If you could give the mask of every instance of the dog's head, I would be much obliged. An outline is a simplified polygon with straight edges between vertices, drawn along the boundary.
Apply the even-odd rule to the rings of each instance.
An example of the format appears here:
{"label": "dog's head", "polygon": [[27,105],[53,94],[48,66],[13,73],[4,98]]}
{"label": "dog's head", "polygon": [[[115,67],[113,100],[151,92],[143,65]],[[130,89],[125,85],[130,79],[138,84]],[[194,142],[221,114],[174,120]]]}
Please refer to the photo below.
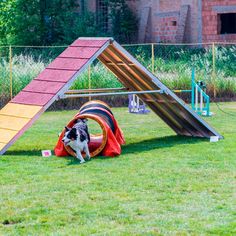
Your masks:
{"label": "dog's head", "polygon": [[76,140],[78,136],[76,130],[76,128],[71,128],[65,127],[65,133],[63,138],[62,141],[66,146],[72,141]]}
{"label": "dog's head", "polygon": [[84,118],[82,119],[78,119],[74,121],[74,124],[76,124],[80,127],[85,129],[87,126],[88,119]]}

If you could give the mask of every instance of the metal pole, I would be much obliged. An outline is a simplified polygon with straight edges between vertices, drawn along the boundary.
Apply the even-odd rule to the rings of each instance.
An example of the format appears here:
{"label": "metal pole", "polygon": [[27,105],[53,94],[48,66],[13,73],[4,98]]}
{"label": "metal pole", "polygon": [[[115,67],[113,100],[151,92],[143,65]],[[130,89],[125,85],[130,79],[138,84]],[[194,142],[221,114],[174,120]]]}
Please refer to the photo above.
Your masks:
{"label": "metal pole", "polygon": [[10,97],[12,100],[13,96],[13,83],[12,79],[13,81],[12,70],[12,46],[9,46],[9,71],[10,69],[9,73],[10,85]]}
{"label": "metal pole", "polygon": [[[89,64],[88,71],[88,85],[90,91],[91,89],[91,67]],[[93,100],[91,99],[93,98],[89,97],[89,101]]]}
{"label": "metal pole", "polygon": [[135,112],[136,110],[136,105],[135,94],[132,94],[132,112]]}
{"label": "metal pole", "polygon": [[210,99],[208,95],[207,98],[206,104],[207,112],[207,116],[210,116]]}
{"label": "metal pole", "polygon": [[172,90],[173,92],[178,93],[192,92],[192,90]]}
{"label": "metal pole", "polygon": [[137,98],[137,111],[139,111],[140,105],[140,100],[138,96],[136,96]]}
{"label": "metal pole", "polygon": [[154,63],[155,57],[154,52],[155,54],[154,49],[154,45],[152,42],[151,46],[152,52],[152,72],[154,75]]}
{"label": "metal pole", "polygon": [[198,111],[198,85],[195,85],[195,111]]}
{"label": "metal pole", "polygon": [[216,64],[215,58],[216,60],[215,55],[215,44],[213,41],[212,46],[212,77],[213,85],[213,89],[214,99],[216,96],[216,66],[215,62]]}
{"label": "metal pole", "polygon": [[203,108],[203,97],[202,88],[200,91],[200,111],[202,114]]}
{"label": "metal pole", "polygon": [[73,94],[88,93],[108,92],[108,91],[112,92],[110,91],[126,91],[129,89],[122,87],[120,88],[103,88],[93,89],[89,89],[73,90],[69,90],[65,93],[68,94]]}
{"label": "metal pole", "polygon": [[139,91],[123,92],[118,92],[104,93],[88,94],[74,94],[64,95],[58,98],[60,99],[69,98],[84,97],[88,97],[92,96],[90,97],[103,96],[112,96],[121,95],[138,94],[146,94],[159,93],[163,93],[163,90],[149,90],[145,91]]}
{"label": "metal pole", "polygon": [[192,109],[195,110],[194,100],[195,98],[195,70],[196,69],[192,68],[192,72],[191,85],[191,99]]}

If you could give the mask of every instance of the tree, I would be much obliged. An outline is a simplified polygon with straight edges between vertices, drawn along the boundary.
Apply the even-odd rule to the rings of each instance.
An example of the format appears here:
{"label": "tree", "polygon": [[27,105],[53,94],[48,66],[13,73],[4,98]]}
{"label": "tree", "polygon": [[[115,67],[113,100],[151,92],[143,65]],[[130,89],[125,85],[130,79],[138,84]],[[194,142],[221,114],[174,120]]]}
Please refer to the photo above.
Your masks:
{"label": "tree", "polygon": [[16,0],[16,7],[14,23],[15,34],[14,43],[18,44],[41,45],[51,45],[64,40],[64,35],[67,28],[72,28],[74,22],[77,16],[76,15],[77,1],[73,0]]}
{"label": "tree", "polygon": [[[0,4],[0,29],[1,43],[24,45],[50,45],[70,42],[81,35],[95,32],[90,28],[93,24],[94,20],[93,14],[85,13],[83,16],[78,13],[78,7],[77,0],[3,0]],[[89,26],[86,32],[85,25]]]}
{"label": "tree", "polygon": [[14,17],[15,4],[15,0],[2,0],[0,3],[0,44],[7,44],[10,39],[11,41],[10,36],[11,36],[13,31],[14,31],[13,25]]}
{"label": "tree", "polygon": [[[132,41],[137,30],[137,20],[135,16],[128,7],[124,0],[110,0],[106,2],[110,10],[109,19],[111,26],[109,32],[105,31],[98,19],[100,19],[96,13],[89,12],[86,9],[86,1],[82,1],[83,5],[79,6],[77,0],[1,0],[0,5],[0,43],[3,44],[30,45],[44,45],[67,44],[81,36],[112,36],[120,42],[124,42],[128,43]],[[82,11],[78,11],[80,7]]]}
{"label": "tree", "polygon": [[136,36],[138,28],[138,22],[137,18],[133,12],[131,10],[125,1],[126,0],[111,0],[109,1],[108,1],[111,11],[110,15],[111,23],[111,30],[113,37],[121,43],[129,43],[133,42],[136,38]]}

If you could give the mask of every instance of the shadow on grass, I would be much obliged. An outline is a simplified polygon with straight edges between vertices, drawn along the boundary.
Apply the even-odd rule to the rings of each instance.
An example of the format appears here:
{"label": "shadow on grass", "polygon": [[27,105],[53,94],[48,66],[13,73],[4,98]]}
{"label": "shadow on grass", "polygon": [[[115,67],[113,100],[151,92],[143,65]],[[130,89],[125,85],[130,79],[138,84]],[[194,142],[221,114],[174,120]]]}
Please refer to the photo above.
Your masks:
{"label": "shadow on grass", "polygon": [[150,139],[146,140],[143,140],[139,142],[134,143],[130,143],[126,145],[122,146],[122,154],[138,153],[155,149],[160,149],[164,148],[171,147],[183,144],[192,144],[196,143],[205,142],[206,140],[207,139],[198,138],[194,138],[182,136],[174,135],[172,136],[168,136],[157,138]]}
{"label": "shadow on grass", "polygon": [[11,150],[6,152],[5,155],[14,156],[41,156],[41,149],[39,150],[21,150],[11,151]]}
{"label": "shadow on grass", "polygon": [[[186,136],[171,135],[173,136],[168,136],[150,139],[144,140],[140,140],[142,141],[127,144],[122,146],[122,155],[138,153],[149,151],[156,149],[159,149],[171,147],[184,144],[193,144],[207,141],[207,139],[198,138],[184,137]],[[41,156],[41,150],[32,150],[24,151],[19,150],[15,151],[7,151],[6,155],[13,156]],[[68,162],[67,166],[68,165],[78,165],[80,161],[73,157],[62,157],[65,158]],[[113,159],[108,157],[99,156],[94,158],[94,159],[99,160],[104,160]]]}
{"label": "shadow on grass", "polygon": [[[117,158],[122,157],[122,155],[139,153],[156,149],[159,149],[171,147],[184,144],[192,144],[204,142],[207,142],[207,139],[200,138],[184,137],[186,136],[171,135],[173,136],[168,136],[150,139],[144,140],[140,140],[142,141],[127,144],[122,146],[122,152],[121,156],[115,157]],[[99,156],[94,158],[97,160],[110,160],[114,158],[110,157],[107,157]]]}

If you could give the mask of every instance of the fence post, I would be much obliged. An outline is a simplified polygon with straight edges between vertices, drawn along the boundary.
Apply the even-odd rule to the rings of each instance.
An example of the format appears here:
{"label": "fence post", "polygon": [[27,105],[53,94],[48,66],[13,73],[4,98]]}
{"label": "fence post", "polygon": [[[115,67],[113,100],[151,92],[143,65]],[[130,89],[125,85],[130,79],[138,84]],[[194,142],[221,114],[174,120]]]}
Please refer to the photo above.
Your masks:
{"label": "fence post", "polygon": [[[91,88],[91,67],[89,64],[88,71],[88,87],[90,91]],[[93,98],[89,97],[89,101],[91,101],[91,99]],[[89,91],[89,93],[90,93],[90,92]]]}
{"label": "fence post", "polygon": [[155,58],[154,51],[154,45],[152,42],[151,46],[152,56],[152,72],[154,75],[154,62]]}
{"label": "fence post", "polygon": [[216,66],[215,62],[216,64],[215,51],[215,44],[213,41],[212,46],[212,77],[213,85],[213,89],[214,99],[216,96]]}
{"label": "fence post", "polygon": [[13,83],[12,79],[13,81],[12,74],[12,47],[10,44],[9,49],[9,72],[10,86],[10,97],[12,100],[13,96]]}
{"label": "fence post", "polygon": [[191,79],[191,105],[193,110],[195,110],[195,69],[193,66],[192,70]]}

